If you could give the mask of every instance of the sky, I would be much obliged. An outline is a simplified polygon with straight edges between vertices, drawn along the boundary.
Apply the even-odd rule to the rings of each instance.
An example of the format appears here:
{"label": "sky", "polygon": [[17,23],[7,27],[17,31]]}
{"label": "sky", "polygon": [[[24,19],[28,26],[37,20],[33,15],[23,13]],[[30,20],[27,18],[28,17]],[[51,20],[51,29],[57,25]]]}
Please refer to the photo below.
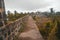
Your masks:
{"label": "sky", "polygon": [[12,12],[15,10],[17,10],[19,12],[26,12],[39,11],[43,11],[41,12],[45,11],[49,11],[49,8],[54,8],[54,11],[60,11],[60,0],[4,0],[5,2],[6,11],[9,10]]}

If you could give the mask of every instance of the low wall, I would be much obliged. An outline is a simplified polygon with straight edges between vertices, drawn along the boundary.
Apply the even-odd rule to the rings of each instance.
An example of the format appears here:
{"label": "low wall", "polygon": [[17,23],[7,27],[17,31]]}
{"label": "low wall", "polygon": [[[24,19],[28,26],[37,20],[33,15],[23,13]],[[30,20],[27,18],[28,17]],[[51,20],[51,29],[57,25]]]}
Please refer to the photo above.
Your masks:
{"label": "low wall", "polygon": [[4,26],[0,27],[0,40],[13,40],[15,36],[16,35],[17,35],[21,27],[22,20],[23,20],[29,16],[28,14],[27,16],[20,18],[13,22]]}

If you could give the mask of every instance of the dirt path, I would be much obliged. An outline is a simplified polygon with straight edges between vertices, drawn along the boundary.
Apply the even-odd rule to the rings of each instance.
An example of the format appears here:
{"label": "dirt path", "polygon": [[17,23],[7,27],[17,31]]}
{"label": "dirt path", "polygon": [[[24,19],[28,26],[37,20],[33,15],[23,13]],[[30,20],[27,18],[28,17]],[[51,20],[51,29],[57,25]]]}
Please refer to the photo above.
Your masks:
{"label": "dirt path", "polygon": [[33,20],[31,16],[30,16],[26,19],[25,23],[26,22],[25,30],[26,32],[21,33],[19,37],[20,37],[20,40],[43,40],[43,39],[39,31],[38,30],[37,25],[36,25],[34,20]]}

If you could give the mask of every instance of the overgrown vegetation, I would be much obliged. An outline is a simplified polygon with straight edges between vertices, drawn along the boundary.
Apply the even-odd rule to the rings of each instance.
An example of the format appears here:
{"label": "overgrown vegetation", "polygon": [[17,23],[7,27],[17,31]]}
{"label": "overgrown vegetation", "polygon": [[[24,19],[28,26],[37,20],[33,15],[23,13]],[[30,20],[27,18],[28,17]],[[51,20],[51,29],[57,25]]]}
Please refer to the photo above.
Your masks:
{"label": "overgrown vegetation", "polygon": [[[49,17],[48,16],[46,17],[41,18],[41,17],[39,18],[39,16],[38,16],[37,17],[35,16],[33,18],[35,20],[41,34],[41,33],[45,40],[60,40],[60,15],[58,15],[60,12],[57,13],[57,12],[53,14],[49,14]],[[51,18],[49,19],[49,18]],[[46,21],[47,20],[47,21]]]}
{"label": "overgrown vegetation", "polygon": [[[60,12],[57,12],[53,14],[52,13],[46,14],[46,12],[44,17],[37,16],[33,16],[33,19],[35,20],[40,32],[45,40],[60,40]],[[13,12],[15,13],[11,13],[9,10],[8,12],[8,16],[7,14],[8,21],[11,21],[9,22],[14,21],[15,21],[15,20],[20,18],[24,16],[30,14],[28,13],[21,13],[23,12],[19,13],[16,11]],[[22,24],[23,25],[19,32],[23,32],[24,30],[24,26],[26,25]],[[30,15],[32,15],[30,16],[35,15],[31,13]],[[46,17],[45,18],[45,16],[46,16]]]}
{"label": "overgrown vegetation", "polygon": [[23,13],[25,14],[21,13],[23,12],[19,13],[16,11],[13,12],[15,13],[11,13],[9,10],[7,13],[7,14],[8,21],[12,22],[10,21],[15,21],[15,20],[20,18],[26,15],[28,14]]}

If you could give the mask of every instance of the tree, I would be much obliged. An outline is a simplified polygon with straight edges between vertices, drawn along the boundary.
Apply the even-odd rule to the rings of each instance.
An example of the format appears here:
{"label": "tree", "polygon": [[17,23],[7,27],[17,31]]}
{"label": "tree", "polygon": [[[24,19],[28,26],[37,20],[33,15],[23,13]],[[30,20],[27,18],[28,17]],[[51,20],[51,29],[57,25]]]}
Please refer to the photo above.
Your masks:
{"label": "tree", "polygon": [[11,12],[8,10],[7,12],[9,16]]}
{"label": "tree", "polygon": [[16,9],[14,12],[15,18],[17,14],[17,13]]}

